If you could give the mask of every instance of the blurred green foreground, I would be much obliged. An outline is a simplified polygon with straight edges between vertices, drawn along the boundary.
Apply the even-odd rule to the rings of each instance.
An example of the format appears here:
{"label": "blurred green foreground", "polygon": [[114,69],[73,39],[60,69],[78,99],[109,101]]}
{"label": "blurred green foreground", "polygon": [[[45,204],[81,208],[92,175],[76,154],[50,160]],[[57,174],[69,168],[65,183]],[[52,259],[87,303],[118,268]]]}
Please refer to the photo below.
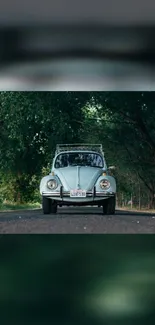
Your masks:
{"label": "blurred green foreground", "polygon": [[59,235],[47,236],[6,236],[2,235],[0,238],[0,324],[31,324],[36,325],[45,324],[83,324],[87,325],[96,324],[103,324],[112,325],[123,324],[128,325],[155,324],[155,318],[155,236],[132,236],[122,235],[92,236],[88,235],[80,236]]}

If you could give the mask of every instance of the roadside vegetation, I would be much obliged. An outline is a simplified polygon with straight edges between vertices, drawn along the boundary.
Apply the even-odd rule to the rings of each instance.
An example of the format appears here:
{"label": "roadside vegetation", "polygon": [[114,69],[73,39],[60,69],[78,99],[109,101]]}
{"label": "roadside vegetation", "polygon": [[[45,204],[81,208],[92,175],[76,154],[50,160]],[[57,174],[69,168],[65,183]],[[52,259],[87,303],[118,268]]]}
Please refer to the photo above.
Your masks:
{"label": "roadside vegetation", "polygon": [[93,143],[102,143],[108,164],[117,166],[114,174],[117,180],[118,189],[117,198],[117,203],[119,207],[124,207],[140,209],[155,209],[155,96],[155,92],[0,92],[0,209],[11,209],[36,207],[40,207],[41,199],[39,193],[39,183],[42,176],[49,172],[56,145],[58,143],[78,143],[82,142]]}

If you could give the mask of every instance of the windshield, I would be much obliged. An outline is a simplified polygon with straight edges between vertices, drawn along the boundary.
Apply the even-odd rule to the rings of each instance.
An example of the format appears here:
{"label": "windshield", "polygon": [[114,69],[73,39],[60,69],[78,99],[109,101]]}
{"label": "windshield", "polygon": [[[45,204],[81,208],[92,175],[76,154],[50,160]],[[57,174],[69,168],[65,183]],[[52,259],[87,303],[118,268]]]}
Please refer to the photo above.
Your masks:
{"label": "windshield", "polygon": [[104,166],[103,158],[98,154],[94,153],[81,153],[75,152],[77,153],[67,153],[59,154],[56,159],[55,162],[55,168],[62,168],[70,166],[87,166],[94,167],[103,168]]}

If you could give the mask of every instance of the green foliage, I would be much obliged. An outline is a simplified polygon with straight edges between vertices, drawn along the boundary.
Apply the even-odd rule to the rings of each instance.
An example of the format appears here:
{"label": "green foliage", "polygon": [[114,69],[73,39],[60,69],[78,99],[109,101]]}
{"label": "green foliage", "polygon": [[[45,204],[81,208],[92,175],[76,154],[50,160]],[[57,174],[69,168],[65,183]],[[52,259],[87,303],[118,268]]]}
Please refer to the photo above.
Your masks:
{"label": "green foliage", "polygon": [[35,92],[4,92],[0,94],[0,119],[2,124],[1,133],[1,151],[2,155],[1,166],[4,170],[10,169],[16,173],[23,172],[33,175],[34,174],[40,173],[42,166],[46,164],[49,160],[57,142],[65,143],[69,141],[75,141],[79,137],[80,131],[79,124],[83,118],[82,112],[79,108],[80,104],[85,103],[85,97],[79,92],[79,99],[77,94],[67,92],[63,93]]}

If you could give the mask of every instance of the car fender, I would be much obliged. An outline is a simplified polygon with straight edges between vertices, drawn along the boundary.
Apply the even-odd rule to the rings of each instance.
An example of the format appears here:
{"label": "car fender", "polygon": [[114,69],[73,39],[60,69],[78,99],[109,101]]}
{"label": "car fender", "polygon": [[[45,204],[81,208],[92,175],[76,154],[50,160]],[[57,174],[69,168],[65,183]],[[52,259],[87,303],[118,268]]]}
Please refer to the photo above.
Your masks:
{"label": "car fender", "polygon": [[[116,193],[116,181],[114,177],[109,175],[105,176],[101,176],[97,179],[96,184],[95,184],[97,192],[98,191],[102,191],[100,190],[105,191],[112,192]],[[101,189],[100,185],[100,181],[102,180],[105,179],[109,181],[110,181],[111,186],[110,187],[110,188],[103,190]]]}
{"label": "car fender", "polygon": [[[57,176],[53,176],[49,174],[50,175],[45,176],[41,179],[40,186],[40,193],[42,196],[42,192],[45,191],[50,191],[50,190],[47,186],[47,182],[52,179],[54,179],[58,182],[59,186],[61,184],[59,178]],[[54,189],[56,190],[59,188]]]}

